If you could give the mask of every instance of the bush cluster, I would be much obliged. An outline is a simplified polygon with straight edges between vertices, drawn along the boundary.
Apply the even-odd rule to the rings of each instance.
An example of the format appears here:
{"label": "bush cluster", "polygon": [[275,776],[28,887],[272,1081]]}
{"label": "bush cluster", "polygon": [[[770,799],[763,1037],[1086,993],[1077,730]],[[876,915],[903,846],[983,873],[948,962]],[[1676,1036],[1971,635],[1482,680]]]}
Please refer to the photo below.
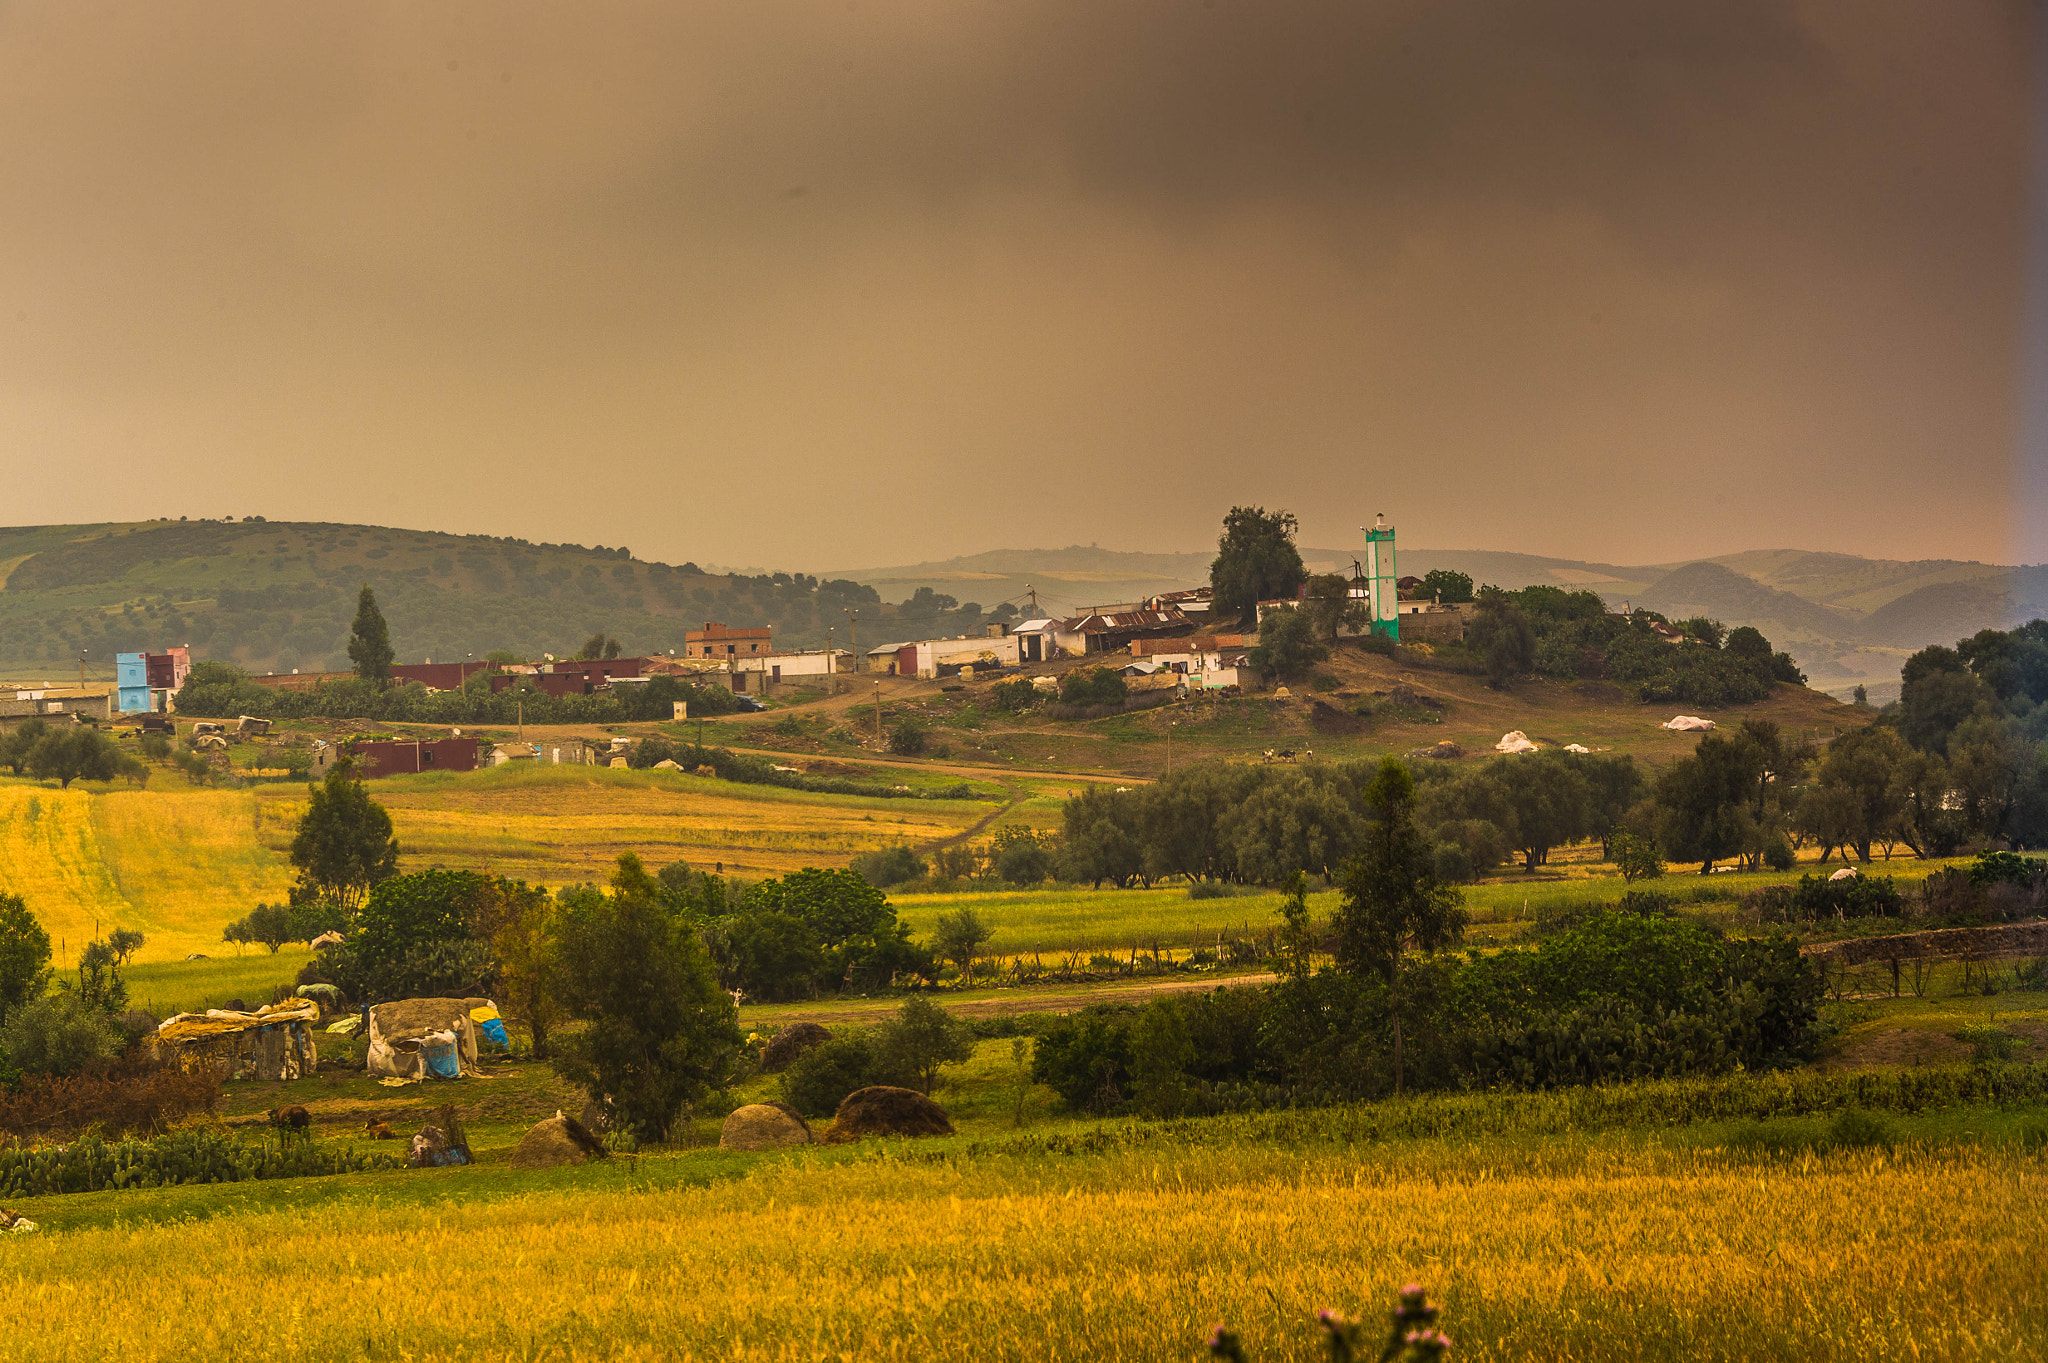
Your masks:
{"label": "bush cluster", "polygon": [[399,1159],[379,1154],[361,1154],[305,1141],[248,1143],[219,1132],[195,1129],[168,1133],[153,1139],[110,1142],[91,1134],[60,1146],[0,1149],[0,1195],[26,1196],[218,1183],[351,1172],[401,1167]]}
{"label": "bush cluster", "polygon": [[1032,1074],[1074,1108],[1172,1115],[1299,1102],[1374,1099],[1392,1091],[1394,986],[1403,1020],[1405,1086],[1423,1091],[1504,1087],[1529,1089],[1770,1069],[1808,1055],[1816,1043],[1821,976],[1788,940],[1730,941],[1682,920],[1604,912],[1533,949],[1407,962],[1393,982],[1331,970],[1264,988],[1236,988],[1157,1000],[1143,1007],[1101,1005],[1048,1024],[1037,1045]]}

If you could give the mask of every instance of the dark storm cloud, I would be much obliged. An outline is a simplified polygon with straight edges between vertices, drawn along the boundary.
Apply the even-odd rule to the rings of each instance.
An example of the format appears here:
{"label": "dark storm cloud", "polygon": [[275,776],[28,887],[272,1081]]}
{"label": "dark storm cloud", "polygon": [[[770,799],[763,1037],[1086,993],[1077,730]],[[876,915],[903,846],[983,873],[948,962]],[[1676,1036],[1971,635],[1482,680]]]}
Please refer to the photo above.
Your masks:
{"label": "dark storm cloud", "polygon": [[[1163,549],[1202,542],[1230,500],[1295,505],[1324,540],[1384,506],[1418,539],[1604,558],[1668,558],[1766,544],[1999,557],[2006,539],[2029,35],[2023,6],[1992,3],[1103,3],[852,4],[14,5],[0,14],[0,445],[21,464],[5,520],[256,511],[631,543],[639,553],[798,567],[1071,540]],[[1004,515],[1000,498],[1026,490],[1063,494],[1056,519]],[[150,467],[151,482],[83,483],[60,469]],[[1691,516],[1669,522],[1674,480],[1690,480]]]}

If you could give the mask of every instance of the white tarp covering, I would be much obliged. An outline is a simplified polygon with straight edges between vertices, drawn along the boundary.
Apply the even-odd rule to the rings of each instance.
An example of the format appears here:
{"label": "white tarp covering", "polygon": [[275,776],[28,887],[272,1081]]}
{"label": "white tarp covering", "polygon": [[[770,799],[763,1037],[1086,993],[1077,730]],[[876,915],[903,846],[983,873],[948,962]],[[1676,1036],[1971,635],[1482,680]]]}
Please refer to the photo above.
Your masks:
{"label": "white tarp covering", "polygon": [[1713,721],[1696,716],[1678,715],[1661,726],[1665,730],[1682,731],[1703,731],[1716,729],[1716,725]]}
{"label": "white tarp covering", "polygon": [[1520,730],[1508,732],[1495,746],[1498,752],[1511,754],[1539,751],[1539,745],[1532,741]]}
{"label": "white tarp covering", "polygon": [[1829,878],[1830,882],[1857,878],[1859,873],[1853,868],[1842,868],[1833,873]]}
{"label": "white tarp covering", "polygon": [[1580,754],[1589,754],[1592,750],[1585,746],[1577,743],[1573,743],[1565,746],[1565,751]]}

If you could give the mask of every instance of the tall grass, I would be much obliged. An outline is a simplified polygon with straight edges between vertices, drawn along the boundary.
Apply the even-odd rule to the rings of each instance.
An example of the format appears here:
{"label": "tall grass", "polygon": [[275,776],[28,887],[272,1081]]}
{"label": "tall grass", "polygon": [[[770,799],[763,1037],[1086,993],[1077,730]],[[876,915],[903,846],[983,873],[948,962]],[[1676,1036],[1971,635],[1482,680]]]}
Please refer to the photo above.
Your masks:
{"label": "tall grass", "polygon": [[[2036,1258],[2048,1225],[2039,1160],[1995,1149],[1916,1150],[1757,1161],[1675,1149],[1434,1142],[1361,1151],[1248,1143],[1028,1158],[923,1158],[916,1150],[764,1160],[751,1176],[702,1188],[632,1190],[629,1164],[577,1172],[583,1182],[461,1207],[361,1191],[349,1206],[66,1231],[59,1198],[35,1208],[47,1231],[4,1244],[11,1276],[10,1355],[24,1360],[229,1358],[251,1352],[328,1359],[1190,1359],[1213,1320],[1231,1321],[1255,1356],[1294,1357],[1316,1308],[1373,1306],[1410,1279],[1440,1296],[1461,1357],[1484,1359],[2041,1359],[2048,1334],[2048,1292]],[[462,1170],[432,1186],[459,1197]]]}

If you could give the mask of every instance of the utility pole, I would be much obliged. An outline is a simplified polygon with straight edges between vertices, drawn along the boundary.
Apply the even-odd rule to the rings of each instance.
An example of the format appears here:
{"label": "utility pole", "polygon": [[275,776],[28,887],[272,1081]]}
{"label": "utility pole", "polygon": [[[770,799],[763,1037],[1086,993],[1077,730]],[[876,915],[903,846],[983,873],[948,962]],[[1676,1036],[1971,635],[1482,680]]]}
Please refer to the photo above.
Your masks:
{"label": "utility pole", "polygon": [[524,738],[523,729],[523,697],[517,703],[518,728],[519,738],[522,743]]}
{"label": "utility pole", "polygon": [[861,657],[858,647],[857,620],[857,608],[847,608],[850,619],[850,646],[853,657],[853,671],[858,672],[861,668]]}
{"label": "utility pole", "polygon": [[79,660],[79,689],[82,693],[84,689],[84,662],[85,654],[88,650],[81,649]]}
{"label": "utility pole", "polygon": [[1040,610],[1035,589],[1031,584],[1027,584],[1027,593],[1030,597],[1031,615],[1032,619],[1040,618]]}
{"label": "utility pole", "polygon": [[1166,751],[1166,774],[1170,775],[1171,769],[1171,746],[1172,730],[1177,724],[1177,720],[1170,720],[1166,737],[1167,742]]}

